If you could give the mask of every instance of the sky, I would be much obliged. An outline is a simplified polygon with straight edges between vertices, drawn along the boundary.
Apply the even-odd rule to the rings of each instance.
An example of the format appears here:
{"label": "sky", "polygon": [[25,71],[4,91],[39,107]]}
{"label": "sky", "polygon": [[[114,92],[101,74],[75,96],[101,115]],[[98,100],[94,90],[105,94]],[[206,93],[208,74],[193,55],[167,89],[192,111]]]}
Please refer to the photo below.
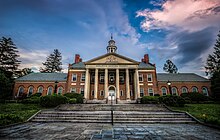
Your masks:
{"label": "sky", "polygon": [[157,72],[163,72],[163,65],[168,58],[178,67],[180,73],[186,72],[189,73],[196,73],[202,76],[205,76],[204,68],[208,54],[212,53],[215,42],[220,29],[220,0],[0,0],[0,37],[10,37],[16,45],[19,51],[21,63],[20,68],[31,68],[36,71],[43,66],[42,63],[46,61],[46,57],[53,52],[54,49],[58,49],[62,53],[63,72],[67,72],[68,64],[73,63],[75,54],[80,54],[81,58],[86,61],[106,53],[106,48],[112,32],[112,34],[118,48],[118,53],[124,56],[140,61],[144,54],[149,54],[151,64],[156,64]]}

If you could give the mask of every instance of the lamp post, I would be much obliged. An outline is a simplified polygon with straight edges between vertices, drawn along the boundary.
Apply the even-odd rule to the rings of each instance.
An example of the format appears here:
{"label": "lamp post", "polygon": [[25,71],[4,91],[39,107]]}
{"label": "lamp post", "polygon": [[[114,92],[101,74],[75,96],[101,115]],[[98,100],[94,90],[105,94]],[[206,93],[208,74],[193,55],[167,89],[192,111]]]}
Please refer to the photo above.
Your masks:
{"label": "lamp post", "polygon": [[172,95],[171,84],[172,83],[168,80],[167,84],[168,86],[170,95]]}
{"label": "lamp post", "polygon": [[56,95],[57,91],[57,87],[58,81],[55,81],[55,85],[54,92]]}

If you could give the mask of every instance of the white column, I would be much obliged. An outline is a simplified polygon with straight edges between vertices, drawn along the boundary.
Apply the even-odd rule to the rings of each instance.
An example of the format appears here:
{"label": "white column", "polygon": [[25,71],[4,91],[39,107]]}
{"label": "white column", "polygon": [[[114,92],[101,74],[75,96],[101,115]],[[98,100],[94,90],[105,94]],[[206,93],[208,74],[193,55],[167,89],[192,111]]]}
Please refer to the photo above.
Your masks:
{"label": "white column", "polygon": [[97,99],[98,89],[98,69],[96,67],[95,72],[95,79],[94,92],[94,99]]}
{"label": "white column", "polygon": [[133,93],[135,97],[135,101],[138,97],[137,96],[137,82],[136,73],[136,69],[133,76],[134,84],[134,89]]}
{"label": "white column", "polygon": [[119,88],[119,69],[116,69],[116,98],[119,100],[120,99],[119,94],[120,89]]}
{"label": "white column", "polygon": [[104,82],[105,87],[104,85],[105,91],[105,98],[108,98],[108,69],[106,67],[105,72],[105,81],[104,79],[105,83]]}
{"label": "white column", "polygon": [[136,76],[136,88],[137,86],[136,90],[138,91],[136,91],[137,95],[137,98],[140,98],[140,91],[139,78],[139,74],[138,69],[135,70]]}
{"label": "white column", "polygon": [[127,100],[130,100],[130,89],[129,76],[129,69],[126,69],[126,94]]}
{"label": "white column", "polygon": [[89,96],[88,90],[89,82],[88,84],[89,78],[89,69],[86,69],[85,81],[84,90],[84,98],[87,99],[88,99],[88,94]]}

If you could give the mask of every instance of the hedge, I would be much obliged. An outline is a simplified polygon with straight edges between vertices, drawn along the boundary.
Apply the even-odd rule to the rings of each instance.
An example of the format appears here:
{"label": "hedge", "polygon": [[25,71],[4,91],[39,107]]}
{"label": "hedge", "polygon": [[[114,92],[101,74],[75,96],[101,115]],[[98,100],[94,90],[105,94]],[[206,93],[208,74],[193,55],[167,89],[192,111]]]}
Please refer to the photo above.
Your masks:
{"label": "hedge", "polygon": [[172,95],[165,95],[167,96],[163,96],[159,97],[159,101],[162,103],[167,104],[165,105],[171,106],[182,107],[186,104],[185,99],[180,96]]}
{"label": "hedge", "polygon": [[182,93],[180,96],[189,101],[191,101],[191,103],[195,102],[196,103],[207,101],[210,101],[211,99],[211,98],[200,93],[196,92],[193,92],[189,93]]}
{"label": "hedge", "polygon": [[70,98],[70,99],[75,98],[76,99],[76,103],[83,103],[83,95],[82,94],[74,93],[67,93],[62,96],[64,96]]}
{"label": "hedge", "polygon": [[48,95],[44,96],[41,96],[40,99],[40,105],[43,107],[55,107],[61,104],[69,103],[68,102],[68,98],[64,96],[60,95]]}
{"label": "hedge", "polygon": [[159,101],[158,96],[143,96],[141,99],[141,103],[144,104],[152,104],[150,103],[155,104],[159,103]]}

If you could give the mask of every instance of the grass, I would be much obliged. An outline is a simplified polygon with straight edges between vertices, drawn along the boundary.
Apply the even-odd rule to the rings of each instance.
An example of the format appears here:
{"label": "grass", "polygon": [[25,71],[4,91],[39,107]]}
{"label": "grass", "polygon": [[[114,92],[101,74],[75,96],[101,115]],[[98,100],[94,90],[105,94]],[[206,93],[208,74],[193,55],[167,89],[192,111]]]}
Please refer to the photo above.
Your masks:
{"label": "grass", "polygon": [[217,125],[220,126],[220,104],[186,104],[185,107],[170,107],[174,110],[181,111],[186,111],[201,121],[204,122]]}
{"label": "grass", "polygon": [[36,104],[28,104],[14,103],[10,103],[2,104],[1,102],[0,107],[0,126],[3,126],[16,123],[23,122],[24,122],[34,114],[39,111],[39,110],[43,108],[40,105]]}

